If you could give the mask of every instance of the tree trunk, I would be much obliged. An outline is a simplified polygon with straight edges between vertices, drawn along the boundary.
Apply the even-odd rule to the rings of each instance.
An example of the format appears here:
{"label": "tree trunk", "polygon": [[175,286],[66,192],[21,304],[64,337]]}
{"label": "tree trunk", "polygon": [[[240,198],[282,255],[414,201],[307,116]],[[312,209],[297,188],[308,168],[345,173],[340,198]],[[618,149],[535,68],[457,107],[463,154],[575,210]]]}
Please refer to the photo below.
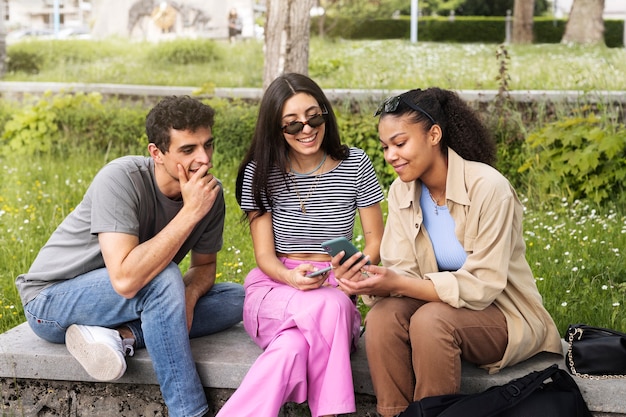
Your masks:
{"label": "tree trunk", "polygon": [[534,4],[534,0],[515,0],[514,7],[512,43],[517,44],[527,44],[533,42],[533,26]]}
{"label": "tree trunk", "polygon": [[6,66],[7,64],[6,36],[7,32],[6,33],[5,16],[6,12],[5,7],[9,7],[5,4],[4,0],[0,0],[0,78],[4,76],[7,70]]}
{"label": "tree trunk", "polygon": [[315,0],[267,0],[267,16],[265,32],[265,58],[263,84],[265,89],[278,75],[287,72],[296,72],[308,75],[309,42],[310,38],[310,10],[315,4]]}
{"label": "tree trunk", "polygon": [[572,6],[569,17],[561,43],[568,43],[591,44],[604,42],[604,26],[603,13],[605,4],[605,0],[574,0]]}

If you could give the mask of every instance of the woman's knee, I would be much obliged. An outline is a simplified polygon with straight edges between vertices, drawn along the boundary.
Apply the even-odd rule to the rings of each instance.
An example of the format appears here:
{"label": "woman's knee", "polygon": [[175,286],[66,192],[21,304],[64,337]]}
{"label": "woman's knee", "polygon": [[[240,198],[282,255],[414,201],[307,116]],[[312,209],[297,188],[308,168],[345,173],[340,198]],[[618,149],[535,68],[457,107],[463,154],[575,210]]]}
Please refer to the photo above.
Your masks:
{"label": "woman's knee", "polygon": [[414,313],[410,321],[410,333],[413,344],[418,343],[429,343],[430,345],[447,344],[455,340],[455,332],[456,330],[453,316],[457,309],[442,302],[430,302],[425,304]]}
{"label": "woman's knee", "polygon": [[401,307],[402,302],[400,298],[390,297],[381,300],[372,307],[367,314],[365,321],[365,327],[374,331],[378,334],[392,333],[396,331],[396,329],[401,328],[405,331],[408,330],[408,320],[410,316],[404,313],[404,309]]}
{"label": "woman's knee", "polygon": [[312,315],[317,316],[320,312],[323,316],[336,318],[343,317],[352,317],[355,307],[351,299],[342,292],[336,289],[324,287],[317,290],[309,291],[302,291],[297,294],[293,301],[298,304],[298,310],[303,311],[307,311]]}

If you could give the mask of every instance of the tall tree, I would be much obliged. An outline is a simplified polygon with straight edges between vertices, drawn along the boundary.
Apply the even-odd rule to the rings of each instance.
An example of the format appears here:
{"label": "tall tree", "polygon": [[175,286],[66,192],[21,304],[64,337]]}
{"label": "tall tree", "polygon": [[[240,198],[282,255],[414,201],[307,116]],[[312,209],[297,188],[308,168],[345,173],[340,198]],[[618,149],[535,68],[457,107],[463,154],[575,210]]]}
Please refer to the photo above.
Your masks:
{"label": "tall tree", "polygon": [[316,4],[316,0],[267,0],[267,15],[265,31],[265,57],[263,83],[265,89],[276,77],[285,72],[296,72],[308,75],[310,28],[310,10]]}
{"label": "tall tree", "polygon": [[515,0],[514,4],[513,21],[512,43],[517,44],[532,43],[533,39],[533,26],[534,4],[534,0]]}
{"label": "tall tree", "polygon": [[591,44],[604,42],[604,26],[603,13],[605,5],[605,0],[574,0],[572,6],[569,17],[561,43],[570,43]]}

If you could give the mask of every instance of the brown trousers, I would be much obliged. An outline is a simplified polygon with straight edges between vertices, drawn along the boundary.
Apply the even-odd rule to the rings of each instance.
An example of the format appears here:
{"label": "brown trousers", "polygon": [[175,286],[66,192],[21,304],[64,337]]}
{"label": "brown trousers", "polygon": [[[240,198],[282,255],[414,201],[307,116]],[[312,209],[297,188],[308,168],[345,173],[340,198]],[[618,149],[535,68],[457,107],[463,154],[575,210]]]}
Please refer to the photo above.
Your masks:
{"label": "brown trousers", "polygon": [[410,298],[387,297],[375,304],[367,315],[365,335],[366,351],[375,394],[377,398],[377,411],[384,417],[394,416],[405,410],[409,403],[429,396],[458,393],[460,389],[461,371],[461,359],[477,364],[488,364],[501,360],[507,345],[508,335],[505,317],[496,306],[492,305],[481,311],[453,307],[442,302],[426,302]]}

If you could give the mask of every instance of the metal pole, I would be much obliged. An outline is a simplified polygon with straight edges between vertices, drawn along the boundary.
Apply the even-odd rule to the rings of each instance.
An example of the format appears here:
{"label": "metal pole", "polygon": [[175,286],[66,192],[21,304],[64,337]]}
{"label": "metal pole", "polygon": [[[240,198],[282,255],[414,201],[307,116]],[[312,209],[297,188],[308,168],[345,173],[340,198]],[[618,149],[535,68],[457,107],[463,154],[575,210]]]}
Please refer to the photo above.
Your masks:
{"label": "metal pole", "polygon": [[0,0],[0,77],[4,76],[6,69],[6,36],[5,13],[6,13],[5,8],[6,7],[5,0]]}
{"label": "metal pole", "polygon": [[59,0],[54,0],[53,7],[53,26],[55,38],[58,36],[59,28],[60,24],[59,7]]}
{"label": "metal pole", "polygon": [[411,0],[411,24],[410,39],[412,43],[417,43],[418,39],[418,0]]}
{"label": "metal pole", "polygon": [[510,9],[506,11],[505,34],[505,41],[506,45],[511,43],[511,36],[512,16],[511,11]]}

